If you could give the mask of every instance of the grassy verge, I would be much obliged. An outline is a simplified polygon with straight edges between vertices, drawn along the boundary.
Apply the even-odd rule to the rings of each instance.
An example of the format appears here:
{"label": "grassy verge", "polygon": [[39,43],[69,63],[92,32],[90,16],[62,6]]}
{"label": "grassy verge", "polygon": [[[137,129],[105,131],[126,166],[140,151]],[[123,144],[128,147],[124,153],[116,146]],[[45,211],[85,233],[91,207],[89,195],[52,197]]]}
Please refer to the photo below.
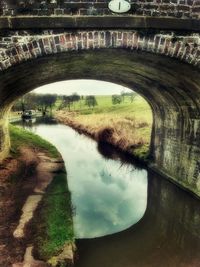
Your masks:
{"label": "grassy verge", "polygon": [[59,254],[66,243],[73,243],[74,241],[73,225],[72,218],[72,211],[70,194],[67,188],[66,183],[66,173],[60,173],[55,176],[52,182],[48,188],[44,197],[36,213],[33,224],[35,228],[35,242],[37,250],[36,249],[37,256],[41,259],[46,261]]}
{"label": "grassy verge", "polygon": [[59,120],[79,131],[89,135],[98,141],[110,143],[121,150],[130,153],[136,157],[145,160],[147,159],[149,150],[152,121],[152,114],[151,109],[147,102],[141,97],[137,96],[131,104],[129,97],[124,99],[123,103],[115,105],[112,105],[112,100],[111,96],[97,96],[96,98],[98,105],[93,108],[88,108],[84,105],[84,101],[82,100],[74,104],[70,112],[66,109],[61,110],[56,112],[55,115]]}
{"label": "grassy verge", "polygon": [[[31,237],[31,242],[34,242],[35,252],[36,256],[45,261],[59,254],[65,244],[70,243],[74,243],[73,223],[72,218],[71,196],[67,186],[66,171],[62,171],[56,174],[55,172],[52,182],[48,187],[36,211],[33,219],[31,223],[31,230],[28,230]],[[17,159],[20,155],[20,147],[28,147],[33,149],[38,152],[43,152],[52,158],[56,159],[60,158],[60,154],[54,146],[37,135],[34,134],[16,126],[10,125],[10,132],[12,148],[12,154]],[[27,174],[31,176],[34,171],[36,166],[34,164]],[[15,181],[19,184],[19,177],[16,177]]]}
{"label": "grassy verge", "polygon": [[55,158],[60,156],[59,153],[55,147],[48,142],[37,135],[23,129],[19,127],[17,127],[11,124],[10,127],[11,148],[11,150],[12,155],[14,155],[18,156],[19,154],[20,147],[25,146],[27,146],[34,149],[40,149],[47,153],[50,156],[54,158],[55,156]]}

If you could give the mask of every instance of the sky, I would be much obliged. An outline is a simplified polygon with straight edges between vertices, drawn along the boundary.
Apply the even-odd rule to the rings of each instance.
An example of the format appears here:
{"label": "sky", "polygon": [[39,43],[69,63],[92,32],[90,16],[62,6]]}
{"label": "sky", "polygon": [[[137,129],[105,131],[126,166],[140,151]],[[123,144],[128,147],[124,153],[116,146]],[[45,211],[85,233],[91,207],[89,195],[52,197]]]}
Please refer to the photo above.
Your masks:
{"label": "sky", "polygon": [[102,81],[92,80],[67,80],[69,81],[65,81],[53,83],[39,87],[32,92],[42,94],[48,94],[69,95],[76,92],[80,95],[105,95],[120,94],[123,90],[127,92],[131,92],[131,90],[123,86],[112,83]]}

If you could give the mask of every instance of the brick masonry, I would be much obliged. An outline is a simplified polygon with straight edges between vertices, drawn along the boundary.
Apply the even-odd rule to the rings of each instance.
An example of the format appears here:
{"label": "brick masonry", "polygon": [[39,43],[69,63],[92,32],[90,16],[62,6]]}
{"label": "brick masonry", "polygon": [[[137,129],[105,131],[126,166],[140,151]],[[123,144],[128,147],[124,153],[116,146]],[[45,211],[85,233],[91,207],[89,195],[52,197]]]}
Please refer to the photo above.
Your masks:
{"label": "brick masonry", "polygon": [[88,31],[84,30],[74,31],[66,31],[60,30],[60,33],[48,29],[37,34],[31,31],[3,32],[0,38],[0,69],[0,120],[0,161],[9,153],[9,140],[7,120],[7,115],[10,107],[17,97],[41,85],[62,80],[86,78],[91,79],[99,79],[125,85],[132,88],[146,98],[152,107],[154,118],[151,153],[153,160],[154,168],[170,178],[183,187],[200,196],[200,163],[199,159],[200,149],[200,81],[199,77],[200,57],[200,38],[199,33],[181,34],[174,32],[155,32],[140,30],[98,30]]}
{"label": "brick masonry", "polygon": [[60,53],[75,50],[80,50],[112,48],[122,48],[132,50],[139,50],[161,55],[175,58],[193,65],[199,68],[200,66],[200,35],[199,33],[187,35],[178,35],[172,32],[150,34],[140,31],[88,31],[64,32],[57,34],[52,31],[46,31],[38,35],[32,33],[22,32],[11,32],[5,37],[0,37],[0,71],[4,70],[21,62],[46,55]]}
{"label": "brick masonry", "polygon": [[[19,0],[19,5],[13,4],[6,4],[13,1],[1,1],[0,8],[0,13],[3,15],[29,14],[34,15],[52,15],[50,14],[59,15],[109,15],[113,13],[108,9],[108,0],[95,0],[97,1],[80,0],[66,1],[60,6],[53,4],[40,5],[41,1],[37,1],[31,5],[21,5]],[[128,13],[128,15],[138,15],[160,17],[190,18],[199,19],[200,17],[200,0],[131,0],[131,9]]]}

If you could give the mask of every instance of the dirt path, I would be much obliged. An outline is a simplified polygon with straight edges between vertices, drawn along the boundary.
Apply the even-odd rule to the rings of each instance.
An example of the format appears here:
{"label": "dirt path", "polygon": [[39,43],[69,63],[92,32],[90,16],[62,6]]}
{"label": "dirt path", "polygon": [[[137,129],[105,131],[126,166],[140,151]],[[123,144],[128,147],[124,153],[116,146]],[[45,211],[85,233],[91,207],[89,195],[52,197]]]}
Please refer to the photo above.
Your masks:
{"label": "dirt path", "polygon": [[0,192],[1,198],[0,205],[0,209],[2,216],[0,216],[0,267],[7,267],[11,266],[15,267],[22,266],[26,267],[47,266],[46,264],[39,261],[35,261],[32,256],[32,251],[33,247],[30,243],[31,237],[26,235],[26,228],[28,224],[33,217],[35,211],[44,194],[47,187],[51,182],[53,178],[53,173],[58,171],[64,166],[60,159],[56,160],[49,157],[44,153],[28,148],[23,148],[21,151],[21,155],[19,159],[9,158],[2,165],[0,171]]}
{"label": "dirt path", "polygon": [[46,267],[49,266],[45,263],[44,262],[35,260],[32,255],[33,247],[34,246],[28,246],[25,253],[24,257],[24,261],[21,263],[17,263],[13,264],[13,267]]}
{"label": "dirt path", "polygon": [[25,236],[25,227],[28,222],[33,218],[34,211],[35,211],[40,201],[41,201],[47,187],[51,182],[53,178],[53,172],[57,172],[62,168],[62,164],[55,161],[48,157],[43,153],[35,153],[35,157],[37,158],[38,164],[36,168],[35,179],[35,186],[31,195],[29,195],[22,209],[22,214],[19,221],[18,225],[13,234],[15,238],[24,238]]}

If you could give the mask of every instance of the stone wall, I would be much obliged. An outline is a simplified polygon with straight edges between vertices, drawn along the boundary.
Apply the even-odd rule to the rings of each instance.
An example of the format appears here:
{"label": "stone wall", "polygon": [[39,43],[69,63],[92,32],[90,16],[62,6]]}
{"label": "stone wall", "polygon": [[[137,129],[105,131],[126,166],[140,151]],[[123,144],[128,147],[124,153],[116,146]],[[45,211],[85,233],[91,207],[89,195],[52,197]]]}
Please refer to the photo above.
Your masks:
{"label": "stone wall", "polygon": [[[63,1],[62,5],[54,4],[41,4],[42,1],[36,1],[32,5],[28,4],[22,5],[23,1],[19,1],[18,4],[13,4],[12,1],[5,0],[1,2],[0,11],[1,15],[37,15],[46,15],[48,16],[53,14],[56,15],[109,15],[113,14],[108,8],[108,0],[99,0],[93,1],[83,0]],[[131,0],[131,9],[128,13],[128,15],[135,15],[167,17],[183,18],[187,18],[200,19],[200,0]]]}
{"label": "stone wall", "polygon": [[8,156],[10,148],[10,141],[8,127],[8,113],[9,109],[6,109],[1,106],[0,111],[0,163],[1,161],[1,160]]}
{"label": "stone wall", "polygon": [[139,15],[150,16],[161,16],[167,17],[165,16],[180,18],[200,18],[200,1],[198,0],[138,0],[132,0],[132,9],[136,10],[135,11],[135,14]]}
{"label": "stone wall", "polygon": [[0,36],[0,70],[4,70],[21,62],[25,61],[46,55],[60,53],[75,50],[101,49],[104,48],[121,48],[139,51],[145,51],[170,57],[175,58],[179,60],[184,61],[197,67],[200,67],[200,34],[198,33],[182,35],[174,32],[150,33],[143,31],[111,31],[92,31],[62,32],[61,34],[57,34],[52,31],[46,31],[41,34],[36,35],[34,32],[10,32],[5,36]]}
{"label": "stone wall", "polygon": [[[127,37],[127,32],[117,32],[113,31],[107,32],[99,31],[85,32],[52,34],[40,35],[25,36],[19,36],[19,40],[15,44],[15,53],[4,60],[2,66],[5,66],[0,73],[0,106],[8,107],[18,97],[42,85],[53,82],[71,79],[94,79],[107,81],[116,83],[133,89],[145,98],[151,105],[154,117],[154,126],[152,132],[151,154],[153,166],[158,170],[178,183],[189,190],[200,196],[200,164],[199,160],[200,148],[200,71],[198,67],[180,61],[160,53],[148,53],[143,49],[133,49],[122,46],[125,44],[130,44]],[[159,43],[156,41],[153,45],[158,49],[161,42],[159,36]],[[146,43],[137,41],[138,47]],[[111,40],[114,47],[110,46]],[[94,38],[95,34],[99,38]],[[161,46],[162,50],[166,46]],[[172,52],[177,53],[177,49]],[[109,38],[105,37],[107,33]],[[132,33],[132,37],[136,36]],[[28,44],[32,44],[30,48]],[[8,65],[4,65],[6,61]]]}

